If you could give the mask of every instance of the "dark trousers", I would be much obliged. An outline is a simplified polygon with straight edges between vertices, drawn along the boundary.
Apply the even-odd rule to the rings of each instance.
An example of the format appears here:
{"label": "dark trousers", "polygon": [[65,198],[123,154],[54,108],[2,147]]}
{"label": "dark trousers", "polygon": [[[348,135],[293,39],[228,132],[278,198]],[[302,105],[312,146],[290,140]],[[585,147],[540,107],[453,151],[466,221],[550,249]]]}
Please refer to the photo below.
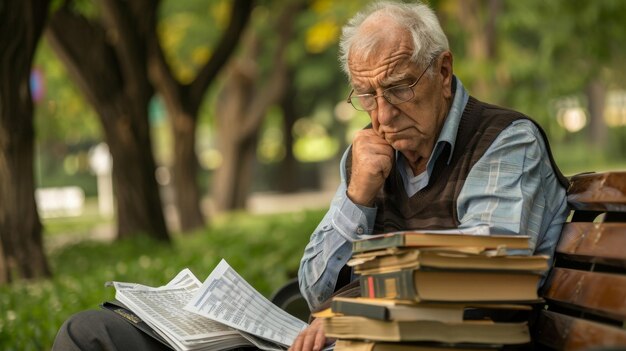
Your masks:
{"label": "dark trousers", "polygon": [[56,351],[85,350],[104,350],[108,351],[117,350],[142,351],[145,350],[158,351],[171,349],[139,330],[118,316],[117,317],[114,312],[103,309],[101,310],[88,310],[77,313],[64,322],[57,335],[52,350]]}

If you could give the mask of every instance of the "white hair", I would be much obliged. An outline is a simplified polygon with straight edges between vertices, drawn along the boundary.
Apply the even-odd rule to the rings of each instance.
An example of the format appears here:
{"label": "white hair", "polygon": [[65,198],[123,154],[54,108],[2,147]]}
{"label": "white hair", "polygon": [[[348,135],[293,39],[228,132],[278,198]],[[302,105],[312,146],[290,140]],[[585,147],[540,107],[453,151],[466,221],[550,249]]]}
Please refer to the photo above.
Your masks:
{"label": "white hair", "polygon": [[358,13],[343,27],[339,45],[339,60],[343,71],[351,78],[348,63],[350,52],[357,49],[359,54],[366,58],[376,51],[376,47],[386,38],[380,35],[366,35],[359,29],[363,22],[374,13],[384,15],[392,20],[399,28],[404,29],[411,35],[413,46],[413,53],[410,60],[424,68],[436,57],[441,53],[449,49],[448,41],[433,10],[425,4],[418,2],[412,4],[387,1],[377,1]]}

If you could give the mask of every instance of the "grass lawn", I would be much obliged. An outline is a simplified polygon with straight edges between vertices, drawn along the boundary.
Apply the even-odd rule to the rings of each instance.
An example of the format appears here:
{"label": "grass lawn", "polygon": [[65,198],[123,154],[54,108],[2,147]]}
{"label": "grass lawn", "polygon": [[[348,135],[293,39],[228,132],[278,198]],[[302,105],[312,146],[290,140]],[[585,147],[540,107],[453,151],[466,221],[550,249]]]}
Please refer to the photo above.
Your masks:
{"label": "grass lawn", "polygon": [[[297,213],[265,215],[232,214],[213,219],[210,227],[187,236],[175,235],[172,245],[166,245],[142,237],[113,243],[85,241],[55,249],[48,255],[55,276],[50,280],[34,282],[18,282],[10,286],[0,287],[0,351],[49,350],[59,327],[70,314],[86,309],[97,309],[100,303],[114,297],[114,288],[105,288],[104,283],[111,280],[133,282],[156,286],[165,284],[183,268],[188,267],[200,280],[204,280],[222,257],[260,292],[269,297],[274,290],[296,274],[300,258],[311,233],[323,215],[324,211],[307,211]],[[101,220],[77,218],[75,222],[68,220],[45,220],[46,236],[54,236],[63,231],[80,236],[91,226],[99,224]]]}

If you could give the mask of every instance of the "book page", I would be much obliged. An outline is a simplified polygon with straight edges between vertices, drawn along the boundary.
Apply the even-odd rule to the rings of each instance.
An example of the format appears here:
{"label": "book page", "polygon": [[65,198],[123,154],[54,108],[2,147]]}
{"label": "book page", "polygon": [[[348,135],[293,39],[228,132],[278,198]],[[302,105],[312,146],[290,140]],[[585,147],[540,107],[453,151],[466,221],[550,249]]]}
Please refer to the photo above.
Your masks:
{"label": "book page", "polygon": [[269,340],[289,347],[300,332],[309,325],[287,313],[269,301],[241,277],[226,261],[222,260],[209,276],[190,302],[185,306],[186,310],[190,311],[261,338]]}

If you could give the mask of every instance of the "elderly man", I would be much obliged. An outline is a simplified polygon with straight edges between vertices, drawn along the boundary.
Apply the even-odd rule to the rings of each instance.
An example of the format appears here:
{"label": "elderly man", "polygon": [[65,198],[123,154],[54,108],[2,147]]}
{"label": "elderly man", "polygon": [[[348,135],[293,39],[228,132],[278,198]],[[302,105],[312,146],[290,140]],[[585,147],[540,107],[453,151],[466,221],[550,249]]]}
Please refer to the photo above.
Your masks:
{"label": "elderly man", "polygon": [[[372,126],[359,131],[340,162],[341,182],[328,212],[313,234],[305,250],[299,272],[300,289],[311,309],[317,308],[338,289],[354,278],[345,265],[351,254],[351,243],[362,235],[408,229],[438,229],[489,226],[491,233],[522,234],[531,236],[531,246],[527,253],[552,255],[562,226],[567,216],[565,193],[567,182],[553,162],[545,135],[538,125],[521,113],[484,103],[469,95],[458,77],[453,75],[453,57],[446,38],[433,11],[423,4],[406,4],[381,2],[356,15],[344,28],[340,44],[343,67],[353,88],[347,99],[355,109],[368,112]],[[291,349],[318,350],[326,343],[320,321],[315,321],[297,339]]]}

